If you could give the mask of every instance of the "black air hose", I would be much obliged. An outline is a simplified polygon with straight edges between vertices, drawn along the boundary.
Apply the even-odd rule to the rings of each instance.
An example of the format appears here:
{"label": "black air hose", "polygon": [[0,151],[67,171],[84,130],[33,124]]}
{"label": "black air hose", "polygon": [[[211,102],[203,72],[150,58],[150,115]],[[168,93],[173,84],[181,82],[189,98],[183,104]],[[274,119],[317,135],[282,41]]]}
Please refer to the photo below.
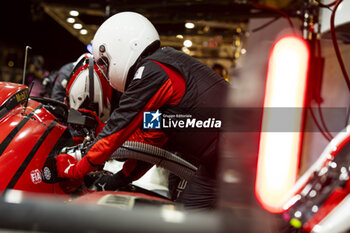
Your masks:
{"label": "black air hose", "polygon": [[168,170],[175,175],[185,180],[189,181],[193,174],[197,171],[197,167],[186,161],[173,153],[158,147],[143,143],[139,142],[131,141],[126,141],[123,145],[114,152],[110,158],[111,159],[129,159],[127,158],[135,159],[150,163]]}

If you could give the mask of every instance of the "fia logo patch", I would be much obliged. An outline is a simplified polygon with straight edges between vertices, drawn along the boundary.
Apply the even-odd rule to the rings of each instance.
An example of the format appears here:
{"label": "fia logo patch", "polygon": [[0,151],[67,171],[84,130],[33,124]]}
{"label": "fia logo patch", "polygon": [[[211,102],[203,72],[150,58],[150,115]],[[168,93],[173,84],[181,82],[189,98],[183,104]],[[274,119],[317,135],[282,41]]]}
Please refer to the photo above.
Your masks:
{"label": "fia logo patch", "polygon": [[31,180],[34,184],[37,184],[41,183],[42,180],[40,171],[38,170],[40,169],[34,169],[36,170],[32,170],[30,174]]}
{"label": "fia logo patch", "polygon": [[161,129],[161,114],[158,109],[157,111],[153,111],[145,112],[143,114],[143,129]]}

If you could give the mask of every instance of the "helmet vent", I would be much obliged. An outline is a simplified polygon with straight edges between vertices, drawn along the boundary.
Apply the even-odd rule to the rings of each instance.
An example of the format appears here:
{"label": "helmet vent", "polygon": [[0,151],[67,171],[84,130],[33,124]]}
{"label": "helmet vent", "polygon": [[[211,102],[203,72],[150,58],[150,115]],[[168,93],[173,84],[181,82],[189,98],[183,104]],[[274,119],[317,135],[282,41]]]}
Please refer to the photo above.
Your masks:
{"label": "helmet vent", "polygon": [[101,53],[105,52],[105,46],[104,45],[100,45],[99,50]]}

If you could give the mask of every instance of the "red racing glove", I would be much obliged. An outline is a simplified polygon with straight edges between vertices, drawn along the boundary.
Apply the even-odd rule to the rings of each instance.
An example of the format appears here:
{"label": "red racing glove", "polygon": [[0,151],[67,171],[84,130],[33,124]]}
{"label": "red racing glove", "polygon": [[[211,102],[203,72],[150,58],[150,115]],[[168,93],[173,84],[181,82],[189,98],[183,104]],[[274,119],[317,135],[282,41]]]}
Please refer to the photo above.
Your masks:
{"label": "red racing glove", "polygon": [[97,168],[92,165],[87,159],[86,157],[85,157],[78,162],[77,161],[74,157],[68,154],[59,154],[56,158],[56,163],[57,173],[58,177],[67,178],[79,179],[82,178],[90,172],[96,170]]}

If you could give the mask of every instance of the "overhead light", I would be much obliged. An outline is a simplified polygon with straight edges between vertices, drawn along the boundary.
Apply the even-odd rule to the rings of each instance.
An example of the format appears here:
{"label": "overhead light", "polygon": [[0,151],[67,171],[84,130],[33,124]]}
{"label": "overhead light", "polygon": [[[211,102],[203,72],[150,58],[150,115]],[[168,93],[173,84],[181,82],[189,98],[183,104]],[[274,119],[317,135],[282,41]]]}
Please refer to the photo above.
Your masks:
{"label": "overhead light", "polygon": [[181,39],[183,39],[183,35],[179,34],[176,36],[176,38]]}
{"label": "overhead light", "polygon": [[190,54],[190,50],[186,47],[182,47],[182,51],[187,54],[189,55]]}
{"label": "overhead light", "polygon": [[13,67],[14,65],[14,63],[11,59],[8,63],[9,68],[10,67]]}
{"label": "overhead light", "polygon": [[81,29],[80,32],[80,34],[85,35],[89,32],[85,29]]}
{"label": "overhead light", "polygon": [[186,28],[189,29],[193,29],[195,27],[194,23],[189,22],[188,21],[185,25]]}
{"label": "overhead light", "polygon": [[240,46],[241,42],[239,38],[238,37],[235,41],[235,46],[238,47]]}
{"label": "overhead light", "polygon": [[192,46],[192,41],[190,40],[185,40],[183,43],[184,46],[187,47],[187,48]]}
{"label": "overhead light", "polygon": [[79,23],[75,23],[73,26],[73,28],[78,29],[82,29],[82,24]]}
{"label": "overhead light", "polygon": [[68,19],[67,17],[67,22],[70,23],[74,23],[75,21],[75,19],[71,17],[69,17]]}
{"label": "overhead light", "polygon": [[247,52],[245,48],[242,48],[241,50],[241,54],[246,54],[246,52]]}
{"label": "overhead light", "polygon": [[70,15],[75,17],[79,15],[79,12],[75,10],[71,10],[69,13]]}

